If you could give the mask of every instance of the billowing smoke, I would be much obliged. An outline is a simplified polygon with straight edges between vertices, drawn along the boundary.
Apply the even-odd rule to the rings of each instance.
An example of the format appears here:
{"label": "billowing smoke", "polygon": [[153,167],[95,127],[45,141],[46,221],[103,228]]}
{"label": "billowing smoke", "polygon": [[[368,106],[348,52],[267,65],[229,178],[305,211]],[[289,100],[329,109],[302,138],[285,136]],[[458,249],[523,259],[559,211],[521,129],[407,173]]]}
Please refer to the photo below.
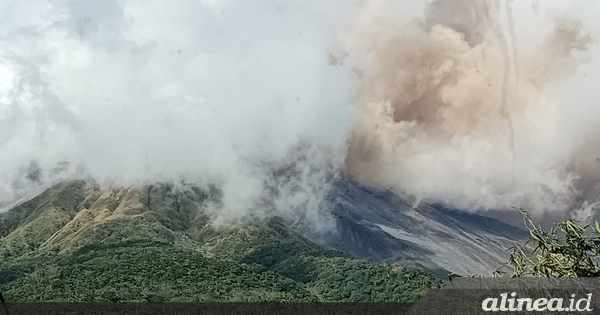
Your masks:
{"label": "billowing smoke", "polygon": [[[357,98],[362,107],[361,120],[350,140],[349,153],[346,160],[346,172],[358,181],[411,194],[418,198],[465,209],[505,209],[511,207],[525,207],[539,214],[549,211],[564,210],[579,204],[583,193],[592,192],[587,198],[598,198],[599,190],[592,191],[598,176],[600,151],[595,143],[599,132],[598,100],[577,100],[581,93],[597,95],[588,83],[571,89],[566,87],[569,78],[575,74],[589,52],[592,41],[579,20],[573,20],[563,12],[549,23],[536,16],[536,11],[522,6],[518,7],[521,19],[515,22],[512,1],[437,0],[426,6],[426,17],[408,22],[389,13],[389,2],[374,1],[367,3],[358,20],[357,31],[347,35],[344,42],[348,61],[358,68],[360,87]],[[517,34],[524,34],[526,38],[518,42]],[[517,22],[524,26],[516,30]]]}
{"label": "billowing smoke", "polygon": [[[161,0],[141,1],[8,1],[0,1],[0,200],[7,202],[63,178],[90,177],[101,183],[124,185],[157,181],[181,181],[217,184],[223,192],[223,217],[241,217],[250,212],[254,201],[265,194],[265,186],[272,186],[273,171],[264,165],[282,165],[301,143],[311,143],[305,150],[326,146],[327,152],[308,154],[313,157],[295,168],[309,168],[313,165],[340,165],[343,160],[350,119],[349,99],[350,77],[345,69],[330,66],[327,52],[336,37],[336,29],[352,6],[316,1],[207,1],[187,0],[167,2]],[[284,213],[302,205],[312,191],[305,188],[307,179],[323,183],[329,174],[299,173],[296,186],[280,182],[278,205]]]}
{"label": "billowing smoke", "polygon": [[597,143],[600,134],[595,83],[599,74],[594,59],[582,63],[598,49],[587,34],[594,34],[593,0],[568,5],[561,1],[530,2],[453,0],[422,1],[218,0],[160,1],[7,0],[0,2],[0,207],[65,178],[90,177],[102,183],[123,185],[159,181],[183,181],[198,184],[216,184],[222,189],[224,206],[216,210],[224,218],[268,215],[272,211],[321,225],[320,202],[339,173],[369,185],[394,189],[424,199],[466,209],[486,209],[522,206],[538,211],[561,210],[586,201],[577,215],[584,216],[593,210],[598,176]]}

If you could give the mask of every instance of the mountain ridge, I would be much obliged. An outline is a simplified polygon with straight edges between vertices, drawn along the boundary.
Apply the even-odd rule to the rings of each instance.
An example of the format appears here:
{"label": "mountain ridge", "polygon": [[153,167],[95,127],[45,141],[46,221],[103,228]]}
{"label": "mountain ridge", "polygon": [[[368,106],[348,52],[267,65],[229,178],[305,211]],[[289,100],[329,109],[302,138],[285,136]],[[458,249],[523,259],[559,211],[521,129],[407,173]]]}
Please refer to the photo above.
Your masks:
{"label": "mountain ridge", "polygon": [[58,184],[36,197],[0,215],[0,225],[3,235],[0,240],[0,288],[12,301],[410,301],[418,299],[430,288],[439,286],[441,282],[422,270],[355,258],[317,244],[292,230],[284,219],[277,217],[266,220],[215,229],[202,207],[213,197],[210,191],[193,188],[181,190],[167,184],[104,190],[91,183],[83,181],[71,181]]}
{"label": "mountain ridge", "polygon": [[[321,235],[312,231],[310,226],[287,227],[324,247],[334,249],[352,256],[383,262],[395,263],[399,262],[432,271],[441,277],[454,272],[465,274],[488,274],[505,262],[508,250],[515,242],[526,239],[526,231],[492,218],[447,208],[440,205],[422,203],[415,206],[408,200],[389,192],[366,187],[351,181],[341,181],[334,184],[327,201],[336,224],[336,228]],[[169,244],[179,243],[209,242],[206,237],[220,235],[210,224],[211,218],[202,211],[208,202],[218,202],[219,196],[218,191],[209,189],[203,190],[194,186],[176,187],[171,184],[149,185],[103,189],[93,182],[80,180],[59,183],[28,201],[17,206],[10,211],[0,215],[0,236],[4,237],[0,253],[7,255],[19,255],[28,248],[57,246],[64,249],[87,243],[86,239],[95,239],[93,227],[103,223],[110,225],[111,234],[97,236],[105,241],[115,241],[118,235],[127,240],[128,220],[136,218],[145,223],[142,230],[146,234],[137,240],[151,239]],[[256,223],[249,220],[243,224],[251,225]],[[446,259],[443,255],[452,256],[457,259]],[[45,216],[39,221],[34,220],[41,215]],[[457,251],[457,255],[451,255],[450,251]],[[444,248],[434,245],[447,244]]]}

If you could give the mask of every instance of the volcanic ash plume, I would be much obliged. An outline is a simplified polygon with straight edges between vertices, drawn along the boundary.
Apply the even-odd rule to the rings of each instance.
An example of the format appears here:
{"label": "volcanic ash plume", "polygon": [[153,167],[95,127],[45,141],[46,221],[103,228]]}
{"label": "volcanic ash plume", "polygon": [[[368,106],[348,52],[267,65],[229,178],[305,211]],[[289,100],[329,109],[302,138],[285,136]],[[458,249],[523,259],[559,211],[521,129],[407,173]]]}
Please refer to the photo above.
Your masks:
{"label": "volcanic ash plume", "polygon": [[[552,102],[547,90],[577,70],[578,64],[577,54],[586,51],[591,41],[581,29],[581,24],[570,20],[558,20],[536,47],[520,45],[516,40],[510,8],[510,3],[486,1],[452,1],[440,0],[429,4],[426,18],[407,22],[386,16],[387,1],[370,1],[359,16],[356,31],[344,38],[347,62],[356,65],[360,84],[357,101],[361,106],[361,119],[349,142],[349,151],[346,161],[346,173],[358,181],[385,188],[391,188],[417,197],[465,209],[495,209],[515,206],[528,208],[540,213],[546,210],[564,209],[572,205],[579,193],[588,188],[581,181],[583,170],[575,167],[578,150],[591,144],[580,142],[583,135],[594,130],[566,133],[566,127],[582,117],[572,117],[573,121],[567,121],[560,115],[561,107],[578,105]],[[590,154],[599,154],[595,148]]]}
{"label": "volcanic ash plume", "polygon": [[600,139],[600,114],[595,110],[598,98],[590,91],[596,70],[579,86],[561,85],[575,73],[581,75],[579,58],[593,48],[581,24],[564,19],[551,23],[529,23],[530,15],[546,16],[560,1],[545,1],[533,9],[523,1],[439,0],[427,4],[423,19],[423,1],[354,0],[350,1],[280,0],[180,1],[176,5],[161,0],[135,1],[0,1],[0,211],[63,178],[93,177],[96,181],[124,185],[152,182],[182,182],[218,186],[223,192],[223,205],[214,211],[224,218],[260,217],[276,213],[320,223],[320,203],[340,169],[358,181],[466,209],[520,206],[541,211],[560,209],[588,200],[577,215],[586,216],[596,204],[594,186],[599,177],[596,144]]}

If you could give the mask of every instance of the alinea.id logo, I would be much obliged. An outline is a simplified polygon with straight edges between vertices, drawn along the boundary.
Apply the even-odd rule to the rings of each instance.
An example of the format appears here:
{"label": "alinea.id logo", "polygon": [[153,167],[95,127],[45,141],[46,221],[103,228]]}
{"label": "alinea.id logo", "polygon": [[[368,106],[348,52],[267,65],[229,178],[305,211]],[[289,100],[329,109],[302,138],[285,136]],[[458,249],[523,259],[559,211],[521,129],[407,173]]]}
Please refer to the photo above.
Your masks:
{"label": "alinea.id logo", "polygon": [[567,299],[561,298],[518,298],[516,292],[504,293],[500,294],[500,298],[496,297],[490,298],[486,298],[482,303],[482,310],[487,312],[536,311],[548,311],[571,312],[575,311],[582,312],[590,312],[594,309],[591,308],[592,293],[587,293],[585,298],[577,298],[575,294],[571,294],[571,298]]}

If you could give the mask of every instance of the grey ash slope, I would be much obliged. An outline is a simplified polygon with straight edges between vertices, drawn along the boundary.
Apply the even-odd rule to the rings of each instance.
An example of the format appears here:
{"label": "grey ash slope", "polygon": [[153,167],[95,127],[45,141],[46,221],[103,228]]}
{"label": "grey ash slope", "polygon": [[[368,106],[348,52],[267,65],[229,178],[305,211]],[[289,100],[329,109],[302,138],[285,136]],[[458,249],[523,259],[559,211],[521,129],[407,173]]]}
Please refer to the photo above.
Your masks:
{"label": "grey ash slope", "polygon": [[350,181],[343,181],[335,184],[330,196],[332,210],[337,222],[337,231],[333,234],[321,239],[321,243],[358,257],[367,257],[377,261],[397,262],[426,268],[441,276],[445,276],[449,273],[491,275],[494,270],[507,262],[510,247],[516,242],[521,242],[528,236],[525,231],[514,226],[481,215],[471,214],[434,205],[423,204],[413,207],[410,202],[389,192],[365,187]]}

